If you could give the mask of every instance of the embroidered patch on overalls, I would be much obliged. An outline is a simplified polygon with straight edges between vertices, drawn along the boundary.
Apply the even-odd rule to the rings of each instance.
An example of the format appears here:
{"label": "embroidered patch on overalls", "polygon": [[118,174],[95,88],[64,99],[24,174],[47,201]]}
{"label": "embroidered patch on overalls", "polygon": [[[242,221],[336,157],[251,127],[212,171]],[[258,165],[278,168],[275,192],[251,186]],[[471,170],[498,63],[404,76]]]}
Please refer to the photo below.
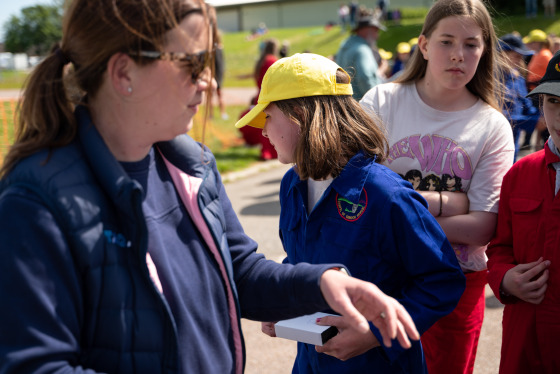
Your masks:
{"label": "embroidered patch on overalls", "polygon": [[343,197],[339,197],[337,193],[336,198],[336,203],[338,211],[341,217],[347,221],[352,222],[358,220],[366,210],[368,200],[366,191],[363,189],[358,203],[355,204],[348,200]]}

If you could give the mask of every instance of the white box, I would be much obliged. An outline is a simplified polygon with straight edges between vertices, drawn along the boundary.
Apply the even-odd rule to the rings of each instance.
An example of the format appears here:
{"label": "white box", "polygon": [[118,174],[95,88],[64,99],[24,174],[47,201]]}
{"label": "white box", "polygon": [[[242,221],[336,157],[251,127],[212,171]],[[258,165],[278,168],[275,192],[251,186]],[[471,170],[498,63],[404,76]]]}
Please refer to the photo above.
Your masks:
{"label": "white box", "polygon": [[314,313],[314,314],[298,317],[291,319],[280,321],[275,324],[275,333],[277,337],[293,340],[314,345],[321,346],[338,333],[337,327],[331,326],[321,326],[316,324],[316,319],[326,316],[332,316],[332,314],[320,313]]}

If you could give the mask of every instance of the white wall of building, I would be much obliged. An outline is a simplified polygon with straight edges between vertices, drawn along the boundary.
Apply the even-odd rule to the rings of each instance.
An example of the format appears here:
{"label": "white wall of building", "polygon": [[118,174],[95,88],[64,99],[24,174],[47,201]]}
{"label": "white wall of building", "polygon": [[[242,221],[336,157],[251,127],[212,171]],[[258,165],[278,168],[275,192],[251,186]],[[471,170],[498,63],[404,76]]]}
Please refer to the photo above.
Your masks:
{"label": "white wall of building", "polygon": [[29,67],[28,58],[27,54],[18,53],[20,54],[15,54],[8,52],[0,53],[0,68],[8,70],[24,70]]}
{"label": "white wall of building", "polygon": [[[209,0],[208,2],[216,7],[219,28],[225,31],[249,31],[258,27],[259,23],[264,22],[268,28],[300,27],[325,25],[330,22],[338,23],[338,8],[343,1],[337,0],[250,0],[243,1],[235,0]],[[390,9],[395,9],[401,7],[430,7],[434,0],[390,0]],[[368,1],[359,1],[359,4],[373,9],[378,1],[370,0]]]}

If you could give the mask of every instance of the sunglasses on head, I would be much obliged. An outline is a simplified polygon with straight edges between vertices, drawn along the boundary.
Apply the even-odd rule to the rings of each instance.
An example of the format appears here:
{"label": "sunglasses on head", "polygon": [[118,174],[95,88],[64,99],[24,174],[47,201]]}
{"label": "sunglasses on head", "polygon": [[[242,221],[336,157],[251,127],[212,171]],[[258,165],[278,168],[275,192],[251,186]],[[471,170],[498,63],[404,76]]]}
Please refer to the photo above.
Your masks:
{"label": "sunglasses on head", "polygon": [[170,61],[177,61],[186,63],[190,70],[192,82],[195,84],[204,70],[208,65],[210,60],[211,52],[205,50],[197,53],[191,54],[180,52],[169,52],[147,51],[128,52],[128,54],[132,56],[145,57],[143,58],[156,59]]}

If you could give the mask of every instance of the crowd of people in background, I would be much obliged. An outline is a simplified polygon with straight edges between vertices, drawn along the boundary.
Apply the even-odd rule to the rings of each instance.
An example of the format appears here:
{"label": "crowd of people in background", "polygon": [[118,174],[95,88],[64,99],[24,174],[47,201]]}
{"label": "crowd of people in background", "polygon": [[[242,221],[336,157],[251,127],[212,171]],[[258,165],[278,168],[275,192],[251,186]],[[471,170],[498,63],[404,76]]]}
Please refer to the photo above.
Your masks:
{"label": "crowd of people in background", "polygon": [[[402,73],[415,49],[418,38],[398,42],[394,50],[386,50],[377,46],[380,33],[387,30],[382,21],[392,18],[388,0],[379,0],[373,9],[368,8],[354,0],[349,3],[341,3],[338,9],[339,23],[341,32],[350,32],[350,36],[342,42],[338,50],[332,57],[337,63],[351,74],[354,96],[358,101],[370,89],[378,84],[395,81]],[[560,49],[560,36],[549,34],[539,29],[533,29],[525,37],[516,32],[506,35],[500,46],[511,52],[506,54],[514,64],[505,69],[503,79],[507,89],[504,113],[513,126],[516,146],[515,158],[516,160],[520,151],[540,149],[549,135],[542,117],[539,113],[537,98],[527,99],[523,97],[523,90],[518,90],[523,85],[519,79],[523,79],[527,92],[536,87],[554,53]],[[268,146],[267,141],[254,131],[247,129],[241,129],[242,135],[248,145]],[[512,41],[511,35],[520,38],[512,42],[516,45],[523,42],[523,55],[519,60],[506,41]],[[545,17],[555,12],[554,7],[544,0],[543,5]],[[276,158],[273,148],[264,150],[261,159]],[[527,18],[533,18],[533,0],[527,0]],[[278,58],[287,57],[285,41],[281,51],[277,53]],[[262,40],[260,49],[272,41]]]}
{"label": "crowd of people in background", "polygon": [[517,32],[502,36],[501,48],[511,63],[510,71],[506,73],[505,81],[507,90],[506,92],[510,99],[504,107],[504,114],[511,120],[514,131],[517,153],[521,151],[541,149],[548,138],[549,134],[543,118],[540,114],[538,97],[525,98],[524,94],[536,88],[544,75],[549,62],[558,50],[558,46],[555,46],[559,38],[555,35],[547,33],[539,29],[533,29],[526,36],[522,36]]}
{"label": "crowd of people in background", "polygon": [[[22,98],[15,127],[15,139],[0,169],[0,298],[7,306],[0,309],[0,373],[132,373],[137,374],[244,373],[246,357],[241,318],[270,322],[331,309],[341,315],[351,328],[365,335],[375,326],[380,343],[407,348],[420,338],[411,316],[401,304],[371,283],[352,277],[343,263],[285,264],[266,259],[244,232],[226,192],[212,152],[187,134],[214,84],[212,56],[216,41],[213,29],[217,17],[202,0],[74,0],[66,3],[61,39],[30,74]],[[267,61],[266,57],[257,67],[258,72]]]}
{"label": "crowd of people in background", "polygon": [[[486,248],[492,242],[492,288],[499,300],[509,305],[506,313],[518,313],[521,317],[505,316],[500,373],[517,373],[536,365],[540,371],[560,370],[560,366],[548,348],[543,346],[549,340],[537,341],[544,332],[532,332],[536,324],[523,320],[524,333],[531,335],[531,342],[519,342],[520,335],[514,332],[515,319],[557,306],[544,296],[546,288],[556,286],[550,283],[551,263],[558,256],[550,252],[559,248],[547,244],[543,250],[543,239],[525,239],[515,245],[516,211],[531,213],[535,218],[532,228],[541,237],[553,229],[541,217],[551,209],[550,200],[554,195],[547,188],[549,181],[539,174],[542,185],[538,189],[539,198],[547,202],[542,209],[537,201],[517,208],[519,194],[527,193],[528,183],[519,188],[512,181],[523,177],[521,165],[504,178],[505,173],[528,152],[545,149],[545,153],[531,158],[533,172],[538,172],[535,162],[543,157],[558,170],[560,152],[555,146],[554,139],[558,130],[553,114],[558,112],[560,88],[543,85],[543,81],[552,82],[560,81],[560,53],[560,37],[536,28],[524,35],[515,31],[501,36],[496,34],[489,13],[480,0],[439,0],[430,10],[420,36],[399,42],[392,51],[377,46],[380,33],[389,32],[383,22],[390,19],[389,2],[380,0],[374,10],[355,4],[340,4],[338,11],[341,32],[351,32],[331,58],[351,76],[352,94],[363,106],[379,116],[388,129],[389,155],[384,164],[398,173],[422,194],[452,244],[467,281],[466,289],[456,309],[423,334],[422,340],[429,373],[472,373],[484,311],[484,288],[487,282]],[[436,70],[446,62],[436,52],[436,39],[449,44],[449,59],[467,70],[468,78],[455,86],[441,78],[449,72]],[[450,164],[427,172],[426,147],[443,146],[442,139],[452,139],[444,146],[462,154]],[[544,16],[555,17],[555,1],[543,0]],[[537,5],[535,0],[526,0],[527,19],[536,17]],[[503,178],[509,199],[506,207],[498,204]],[[303,345],[298,355],[299,360],[316,362],[316,358],[303,358]],[[461,43],[474,50],[456,52]],[[550,362],[544,363],[539,360],[541,350]],[[560,178],[551,178],[557,192]],[[461,169],[453,169],[453,162],[459,162]],[[287,248],[288,257],[292,256],[293,249]],[[288,118],[298,118],[297,111]]]}
{"label": "crowd of people in background", "polygon": [[[201,0],[69,0],[61,39],[30,75],[19,109],[15,140],[0,169],[0,296],[10,306],[0,310],[0,373],[69,371],[119,373],[243,373],[246,358],[240,319],[262,320],[262,331],[274,338],[274,321],[321,311],[340,314],[316,320],[319,325],[337,326],[339,333],[321,348],[299,342],[293,373],[473,373],[484,314],[487,283],[504,307],[500,374],[560,372],[559,326],[560,238],[560,82],[560,37],[536,28],[524,35],[516,31],[498,36],[484,0],[437,0],[428,11],[419,36],[398,42],[392,51],[376,45],[389,20],[399,21],[388,0],[378,0],[373,10],[354,1],[340,4],[337,15],[342,33],[349,33],[333,56],[291,52],[289,42],[266,37],[268,29],[262,21],[246,40],[259,40],[259,52],[251,72],[239,77],[253,80],[257,91],[236,123],[247,145],[260,147],[260,158],[293,165],[281,181],[279,231],[286,258],[283,263],[267,260],[243,230],[225,190],[212,151],[187,135],[207,94],[215,92],[221,119],[228,120],[222,96],[225,56],[215,9]],[[537,17],[537,0],[526,0],[526,18]],[[555,16],[555,1],[543,0],[545,17]]]}

